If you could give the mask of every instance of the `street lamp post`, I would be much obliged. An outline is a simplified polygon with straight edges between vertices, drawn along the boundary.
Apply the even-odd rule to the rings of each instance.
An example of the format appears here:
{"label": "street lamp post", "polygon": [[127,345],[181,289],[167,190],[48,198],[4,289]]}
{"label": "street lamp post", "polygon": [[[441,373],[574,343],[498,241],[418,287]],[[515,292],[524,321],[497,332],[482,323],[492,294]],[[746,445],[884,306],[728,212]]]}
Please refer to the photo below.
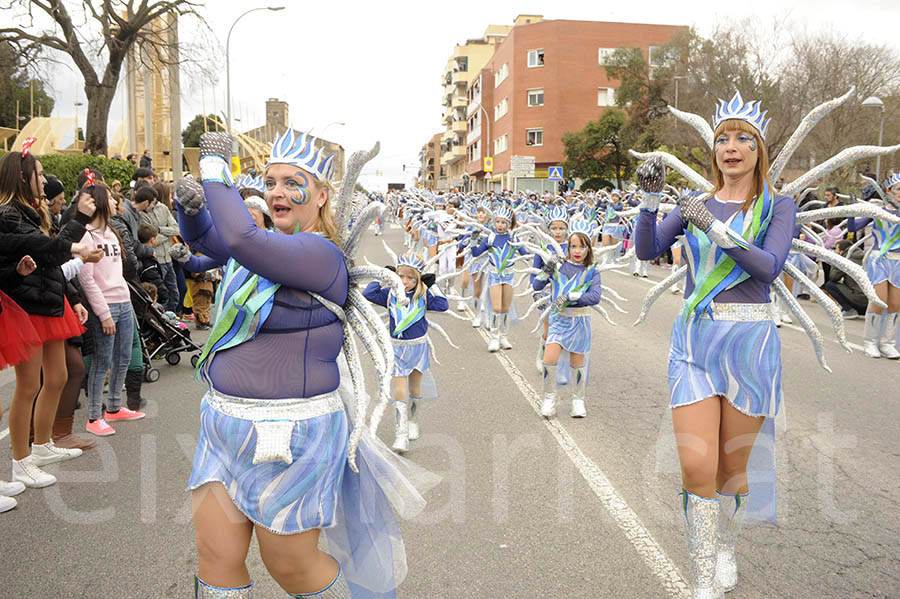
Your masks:
{"label": "street lamp post", "polygon": [[686,76],[673,76],[675,90],[674,88],[674,108],[678,109],[678,90],[679,86],[678,83],[680,79],[686,79]]}
{"label": "street lamp post", "polygon": [[232,134],[231,119],[231,104],[230,81],[230,37],[235,26],[241,18],[253,12],[262,10],[277,11],[284,10],[284,6],[278,7],[260,7],[251,9],[238,16],[232,24],[229,30],[226,40],[226,102],[227,106],[226,110],[227,130],[229,134]]}
{"label": "street lamp post", "polygon": [[[488,155],[483,157],[492,157],[492,153],[490,149],[492,141],[491,139],[490,124],[490,120],[487,112],[479,100],[479,108],[484,116],[486,124],[487,130],[487,142],[486,151]],[[491,179],[493,179],[493,171],[491,171]]]}
{"label": "street lamp post", "polygon": [[[885,106],[883,101],[879,97],[871,96],[862,102],[862,106],[867,107],[875,107],[880,108],[881,114],[878,144],[880,147],[883,143],[883,134],[885,111]],[[876,168],[875,179],[878,180],[880,176],[880,164],[881,156],[879,155],[876,160]]]}

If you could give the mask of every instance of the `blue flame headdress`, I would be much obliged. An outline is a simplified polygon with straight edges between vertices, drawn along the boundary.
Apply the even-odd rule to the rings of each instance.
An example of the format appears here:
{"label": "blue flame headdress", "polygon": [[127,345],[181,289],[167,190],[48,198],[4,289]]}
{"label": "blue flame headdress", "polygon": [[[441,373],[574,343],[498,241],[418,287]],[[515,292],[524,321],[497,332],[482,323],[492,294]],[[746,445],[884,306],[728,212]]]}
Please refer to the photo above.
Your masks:
{"label": "blue flame headdress", "polygon": [[550,210],[547,220],[548,225],[555,221],[560,221],[568,224],[568,212],[565,206],[555,205]]}
{"label": "blue flame headdress", "polygon": [[512,222],[513,215],[512,211],[509,207],[505,205],[501,205],[494,213],[494,219],[502,218],[508,221]]}
{"label": "blue flame headdress", "polygon": [[414,252],[407,252],[398,258],[398,266],[405,266],[413,268],[420,273],[425,269],[425,262]]}
{"label": "blue flame headdress", "polygon": [[245,188],[250,188],[255,189],[261,192],[265,192],[265,188],[262,175],[254,177],[242,174],[237,177],[236,186],[239,190]]}
{"label": "blue flame headdress", "polygon": [[593,240],[595,236],[597,228],[595,220],[590,220],[582,218],[583,219],[575,220],[569,224],[569,235],[577,233],[581,233],[588,237],[588,239]]}
{"label": "blue flame headdress", "polygon": [[769,124],[771,119],[766,118],[767,111],[761,111],[760,101],[750,101],[745,104],[739,92],[736,91],[730,102],[726,102],[720,99],[716,112],[713,118],[713,130],[717,129],[721,123],[727,120],[741,120],[746,122],[752,126],[759,134],[764,143]]}
{"label": "blue flame headdress", "polygon": [[276,136],[273,146],[271,155],[266,165],[267,167],[273,164],[289,164],[299,167],[313,175],[319,182],[330,180],[334,174],[335,162],[335,154],[325,156],[322,148],[316,149],[315,144],[316,138],[304,132],[298,138],[292,129],[289,129],[280,136]]}
{"label": "blue flame headdress", "polygon": [[888,190],[895,185],[900,184],[900,173],[894,173],[885,181],[884,188],[886,190]]}

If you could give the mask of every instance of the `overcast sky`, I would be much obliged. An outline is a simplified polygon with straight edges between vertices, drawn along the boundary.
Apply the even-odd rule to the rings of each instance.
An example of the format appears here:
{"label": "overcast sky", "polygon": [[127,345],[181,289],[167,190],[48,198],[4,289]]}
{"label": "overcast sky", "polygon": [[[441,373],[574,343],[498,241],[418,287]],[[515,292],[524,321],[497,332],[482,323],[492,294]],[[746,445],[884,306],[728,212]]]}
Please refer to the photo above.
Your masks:
{"label": "overcast sky", "polygon": [[[511,24],[517,13],[543,14],[545,18],[634,22],[695,26],[701,34],[710,32],[715,23],[748,17],[771,19],[777,15],[790,20],[794,27],[814,32],[826,28],[900,48],[900,0],[762,0],[727,4],[710,0],[622,2],[575,1],[531,2],[504,0],[447,2],[371,2],[274,0],[270,3],[242,0],[217,0],[207,3],[206,17],[221,46],[218,84],[203,86],[183,80],[182,118],[184,124],[201,111],[204,96],[207,112],[225,111],[225,39],[233,20],[244,11],[257,6],[287,6],[283,12],[260,11],[244,17],[234,30],[231,41],[232,115],[243,119],[234,127],[243,130],[264,124],[264,100],[274,96],[289,102],[292,125],[299,130],[311,127],[342,144],[350,152],[381,140],[381,154],[364,173],[361,182],[371,188],[403,179],[401,164],[407,163],[407,176],[416,174],[418,151],[428,138],[441,129],[440,76],[455,44],[481,36],[488,24]],[[53,116],[73,117],[75,88],[83,84],[67,69],[57,69],[53,87],[57,101]],[[122,117],[123,103],[120,97],[114,102],[110,119],[110,139]],[[373,177],[376,168],[386,171],[385,178]],[[185,22],[181,36],[190,35],[190,26]],[[83,87],[78,89],[79,101],[84,101]],[[346,122],[346,126],[327,125],[336,121]],[[84,119],[85,107],[80,107],[80,121]]]}

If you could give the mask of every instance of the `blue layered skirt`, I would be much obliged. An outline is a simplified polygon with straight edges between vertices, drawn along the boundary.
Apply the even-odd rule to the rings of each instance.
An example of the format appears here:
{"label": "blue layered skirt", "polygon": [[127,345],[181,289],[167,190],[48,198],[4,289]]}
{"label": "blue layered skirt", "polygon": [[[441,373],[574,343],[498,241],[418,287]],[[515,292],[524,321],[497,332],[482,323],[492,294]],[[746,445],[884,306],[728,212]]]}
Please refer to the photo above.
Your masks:
{"label": "blue layered skirt", "polygon": [[757,320],[728,320],[729,316],[676,319],[671,335],[668,375],[672,408],[693,404],[715,395],[723,396],[735,409],[749,416],[764,417],[763,424],[752,448],[747,470],[751,494],[748,505],[748,516],[754,520],[775,521],[775,417],[779,411],[782,398],[782,383],[781,344],[777,329],[768,314],[768,304],[737,305],[725,304],[725,308],[747,306],[756,316]]}
{"label": "blue layered skirt", "polygon": [[[546,344],[557,343],[567,352],[579,354],[585,354],[590,350],[591,342],[591,333],[590,316],[586,314],[577,315],[569,309],[564,309],[561,314],[550,317]],[[580,310],[589,310],[585,308]]]}
{"label": "blue layered skirt", "polygon": [[886,281],[895,287],[900,287],[900,251],[893,251],[879,257],[873,252],[868,255],[865,261],[866,272],[874,286]]}
{"label": "blue layered skirt", "polygon": [[422,337],[410,340],[392,339],[392,343],[394,352],[394,367],[393,376],[398,377],[405,377],[415,370],[424,373],[430,369],[430,349],[426,339],[423,335]]}

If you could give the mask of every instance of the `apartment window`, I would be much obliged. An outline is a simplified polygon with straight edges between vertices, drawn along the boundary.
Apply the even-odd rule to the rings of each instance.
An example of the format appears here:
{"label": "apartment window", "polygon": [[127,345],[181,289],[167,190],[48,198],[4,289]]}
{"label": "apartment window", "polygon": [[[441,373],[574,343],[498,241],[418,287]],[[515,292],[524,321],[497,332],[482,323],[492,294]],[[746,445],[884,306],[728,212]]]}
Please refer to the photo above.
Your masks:
{"label": "apartment window", "polygon": [[526,146],[542,146],[543,142],[542,129],[526,129]]}
{"label": "apartment window", "polygon": [[535,50],[528,50],[528,67],[531,68],[541,67],[544,66],[544,49],[537,49]]}
{"label": "apartment window", "polygon": [[468,162],[472,162],[481,159],[480,140],[475,142],[468,147]]}
{"label": "apartment window", "polygon": [[597,105],[603,107],[607,106],[611,106],[615,104],[615,88],[598,88],[598,96]]}
{"label": "apartment window", "polygon": [[508,63],[504,63],[497,71],[494,75],[494,88],[498,87],[508,76]]}
{"label": "apartment window", "polygon": [[657,46],[651,45],[649,48],[649,65],[654,68],[671,66],[677,61],[677,55],[674,49],[670,49],[663,46]]}
{"label": "apartment window", "polygon": [[527,105],[530,107],[544,106],[544,91],[541,87],[541,89],[536,89],[528,90],[527,95]]}
{"label": "apartment window", "polygon": [[496,155],[501,153],[507,150],[508,138],[507,134],[494,140],[494,150],[493,154]]}
{"label": "apartment window", "polygon": [[496,105],[494,109],[494,119],[495,121],[507,114],[508,110],[508,98],[504,98],[501,102]]}
{"label": "apartment window", "polygon": [[598,48],[598,64],[602,66],[610,64],[610,58],[617,48]]}

